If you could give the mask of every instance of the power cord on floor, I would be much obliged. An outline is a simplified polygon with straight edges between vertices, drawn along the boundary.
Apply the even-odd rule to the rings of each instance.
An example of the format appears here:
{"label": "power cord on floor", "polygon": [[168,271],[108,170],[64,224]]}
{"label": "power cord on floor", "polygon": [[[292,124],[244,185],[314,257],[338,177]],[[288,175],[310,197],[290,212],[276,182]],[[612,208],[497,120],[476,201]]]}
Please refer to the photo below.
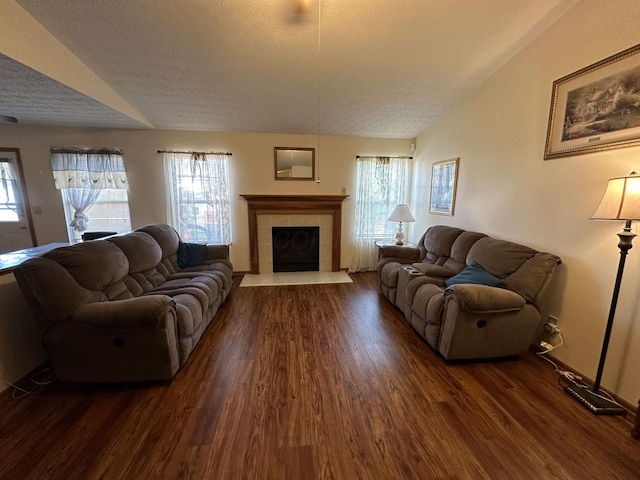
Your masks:
{"label": "power cord on floor", "polygon": [[0,378],[8,385],[12,388],[12,399],[20,399],[26,396],[39,393],[43,388],[45,386],[54,382],[57,378],[53,367],[46,367],[32,374],[30,378],[31,384],[23,388],[3,378],[4,368],[0,362]]}
{"label": "power cord on floor", "polygon": [[[570,385],[574,385],[578,387],[590,389],[590,385],[582,381],[582,377],[570,371],[560,369],[557,364],[545,356],[545,355],[564,344],[563,338],[560,332],[556,331],[555,333],[560,337],[560,344],[554,345],[547,342],[541,342],[540,346],[546,349],[538,352],[537,355],[551,364],[559,375],[559,385],[564,388]],[[608,401],[622,407],[611,395],[604,391],[600,390],[596,393],[591,390],[591,394],[595,396]]]}

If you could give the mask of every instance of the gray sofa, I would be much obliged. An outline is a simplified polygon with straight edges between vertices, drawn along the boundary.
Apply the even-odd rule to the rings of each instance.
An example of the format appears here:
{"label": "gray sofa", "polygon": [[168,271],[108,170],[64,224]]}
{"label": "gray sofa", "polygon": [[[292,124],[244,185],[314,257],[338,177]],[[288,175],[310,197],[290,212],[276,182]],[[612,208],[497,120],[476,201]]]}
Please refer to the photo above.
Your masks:
{"label": "gray sofa", "polygon": [[[380,292],[403,313],[405,318],[427,343],[447,359],[476,359],[509,356],[526,352],[539,330],[544,293],[560,260],[557,256],[511,242],[495,239],[481,233],[441,225],[430,227],[419,240],[417,248],[386,246],[381,248],[377,271]],[[473,277],[479,271],[479,278]]]}
{"label": "gray sofa", "polygon": [[[176,231],[171,226],[156,224],[141,228],[131,233],[55,249],[37,258],[29,259],[13,271],[18,284],[35,312],[43,332],[43,343],[58,377],[67,381],[94,382],[127,382],[171,379],[186,361],[229,293],[232,285],[232,268],[227,245],[211,245],[200,247],[182,243]],[[202,257],[195,263],[188,257],[189,247],[196,247]],[[182,269],[178,260],[178,252],[186,259],[188,267]]]}

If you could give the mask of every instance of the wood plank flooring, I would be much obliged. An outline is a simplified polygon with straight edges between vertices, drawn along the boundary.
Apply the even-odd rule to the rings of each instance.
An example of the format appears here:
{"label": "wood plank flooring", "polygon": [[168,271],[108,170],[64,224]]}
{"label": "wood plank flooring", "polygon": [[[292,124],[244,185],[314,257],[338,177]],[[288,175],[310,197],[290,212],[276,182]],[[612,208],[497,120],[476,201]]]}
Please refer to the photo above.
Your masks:
{"label": "wood plank flooring", "polygon": [[377,291],[374,273],[352,275],[354,284],[237,288],[238,278],[234,290],[185,366],[171,383],[105,386],[52,383],[39,394],[12,401],[6,394],[0,401],[0,479],[524,479],[640,479],[640,443],[630,438],[632,417],[594,417],[563,392],[550,365],[531,354],[506,360],[474,363],[448,363],[432,351]]}

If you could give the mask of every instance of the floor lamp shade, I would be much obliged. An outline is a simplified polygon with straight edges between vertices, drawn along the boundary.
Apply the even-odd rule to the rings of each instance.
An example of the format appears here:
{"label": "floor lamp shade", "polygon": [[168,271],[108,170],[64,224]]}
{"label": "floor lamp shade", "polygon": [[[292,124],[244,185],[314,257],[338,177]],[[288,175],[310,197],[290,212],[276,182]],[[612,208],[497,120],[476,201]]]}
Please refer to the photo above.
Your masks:
{"label": "floor lamp shade", "polygon": [[396,245],[404,245],[404,234],[402,230],[402,222],[414,222],[415,220],[410,211],[407,204],[398,204],[395,208],[392,213],[387,220],[393,222],[399,222],[399,227],[398,231],[395,236],[396,240]]}
{"label": "floor lamp shade", "polygon": [[605,193],[600,204],[590,219],[611,220],[640,220],[640,177],[633,171],[629,176],[613,178],[609,180]]}
{"label": "floor lamp shade", "polygon": [[567,386],[565,390],[595,414],[624,414],[625,410],[621,406],[602,395],[600,391],[600,385],[613,324],[627,253],[632,247],[632,242],[636,234],[631,231],[631,221],[640,219],[640,177],[633,171],[629,176],[610,179],[600,204],[590,219],[607,220],[622,220],[626,222],[622,232],[617,233],[620,240],[618,244],[620,251],[620,257],[600,358],[596,376],[592,389],[578,384]]}

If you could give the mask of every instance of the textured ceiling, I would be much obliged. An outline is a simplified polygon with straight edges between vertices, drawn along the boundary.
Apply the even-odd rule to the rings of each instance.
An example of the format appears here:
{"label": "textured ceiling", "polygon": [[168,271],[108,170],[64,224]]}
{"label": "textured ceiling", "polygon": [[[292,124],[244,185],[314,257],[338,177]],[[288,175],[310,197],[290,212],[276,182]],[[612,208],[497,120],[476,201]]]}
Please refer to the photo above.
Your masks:
{"label": "textured ceiling", "polygon": [[[104,127],[307,134],[341,135],[413,139],[468,94],[526,44],[574,5],[576,0],[321,0],[320,11],[316,0],[307,0],[311,7],[305,15],[294,14],[292,0],[7,0],[41,25],[56,41],[38,48],[67,50],[109,87],[135,111],[136,116],[103,98],[92,98],[71,82],[49,77],[42,57],[25,65],[11,58],[0,42],[0,114],[16,116],[22,124],[46,124]],[[12,27],[7,20],[2,28]]]}

